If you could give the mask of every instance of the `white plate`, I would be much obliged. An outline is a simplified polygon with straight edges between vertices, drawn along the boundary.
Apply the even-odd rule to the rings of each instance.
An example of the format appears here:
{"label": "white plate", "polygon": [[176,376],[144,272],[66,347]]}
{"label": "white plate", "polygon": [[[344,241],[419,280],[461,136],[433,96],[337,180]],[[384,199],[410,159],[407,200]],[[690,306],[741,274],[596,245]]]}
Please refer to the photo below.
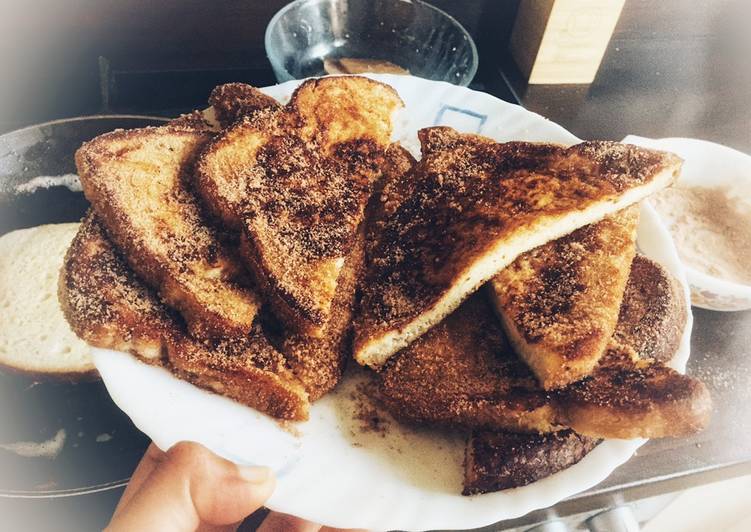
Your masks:
{"label": "white plate", "polygon": [[[576,465],[523,488],[470,497],[461,497],[463,438],[402,427],[392,421],[386,434],[362,431],[352,415],[357,409],[351,393],[363,376],[358,369],[350,371],[338,389],[313,405],[309,421],[297,425],[298,436],[281,429],[273,420],[253,410],[180,381],[164,370],[143,364],[126,354],[96,349],[95,362],[113,399],[162,450],[181,440],[193,440],[238,463],[270,465],[278,474],[277,489],[266,506],[333,527],[407,530],[475,528],[555,504],[562,499],[596,485],[630,457],[645,440],[606,440]],[[372,76],[392,85],[402,96],[407,110],[398,121],[396,136],[416,151],[416,129],[437,124],[449,125],[465,132],[480,133],[500,141],[513,139],[573,143],[579,140],[559,126],[538,115],[488,95],[448,84],[401,76]],[[642,251],[668,268],[686,286],[684,274],[670,238],[649,207],[643,206],[638,240]],[[690,315],[674,366],[683,371],[687,360],[692,319]],[[263,90],[282,101],[289,96],[299,80]]]}

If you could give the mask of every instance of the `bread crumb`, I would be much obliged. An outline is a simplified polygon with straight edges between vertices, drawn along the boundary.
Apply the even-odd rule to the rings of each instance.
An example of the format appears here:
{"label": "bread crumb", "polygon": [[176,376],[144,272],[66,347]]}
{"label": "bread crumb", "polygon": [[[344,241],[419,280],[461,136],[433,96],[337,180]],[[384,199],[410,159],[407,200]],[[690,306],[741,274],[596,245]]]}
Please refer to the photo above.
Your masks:
{"label": "bread crumb", "polygon": [[284,431],[296,438],[301,438],[302,434],[298,427],[294,423],[287,420],[277,420],[277,425]]}
{"label": "bread crumb", "polygon": [[372,381],[357,383],[356,390],[349,395],[353,401],[355,408],[352,418],[359,422],[358,428],[361,433],[375,433],[385,438],[391,426],[391,422],[388,416],[384,414],[379,405],[372,399],[376,397],[375,385]]}

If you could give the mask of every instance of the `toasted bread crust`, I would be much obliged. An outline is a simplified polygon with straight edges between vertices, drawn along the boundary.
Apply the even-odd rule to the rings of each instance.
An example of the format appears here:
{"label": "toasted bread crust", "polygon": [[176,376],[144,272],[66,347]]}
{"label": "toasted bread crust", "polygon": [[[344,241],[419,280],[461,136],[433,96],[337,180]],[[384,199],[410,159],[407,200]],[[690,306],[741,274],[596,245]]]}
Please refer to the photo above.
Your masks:
{"label": "toasted bread crust", "polygon": [[[489,306],[481,299],[486,295],[479,292],[466,301],[460,308],[389,362],[381,372],[381,394],[385,396],[385,405],[399,417],[454,426],[538,432],[545,433],[568,427],[593,438],[660,437],[693,433],[706,425],[711,404],[706,387],[696,379],[676,372],[655,361],[634,359],[635,348],[611,343],[607,353],[590,377],[553,393],[543,391],[525,364],[513,356]],[[672,289],[672,283],[656,283],[653,278],[642,279],[632,276],[629,297],[641,299],[624,304],[650,306],[650,300],[640,298],[653,296],[638,289],[642,284]],[[636,267],[635,274],[657,275],[669,280],[670,275],[659,266],[651,269]],[[680,309],[666,310],[658,304],[659,312],[670,312],[674,318],[660,322],[671,327],[682,319]],[[639,334],[657,337],[663,332],[655,327],[640,330]],[[635,261],[649,260],[637,255]],[[671,347],[674,353],[678,346],[677,342]],[[651,343],[645,340],[637,345]]]}
{"label": "toasted bread crust", "polygon": [[417,162],[410,152],[398,143],[393,143],[386,151],[384,159],[381,165],[381,178],[375,184],[373,192],[367,206],[366,219],[366,257],[373,254],[378,243],[379,237],[384,228],[385,221],[389,218],[402,193],[408,185],[405,181],[409,179],[411,170]]}
{"label": "toasted bread crust", "polygon": [[176,375],[196,385],[245,404],[279,419],[304,420],[308,418],[309,398],[304,387],[287,368],[285,358],[274,349],[264,335],[260,325],[255,324],[253,330],[244,337],[197,341],[190,339],[177,343],[169,351],[169,360],[171,368]]}
{"label": "toasted bread crust", "polygon": [[66,255],[58,285],[58,297],[65,316],[73,331],[86,342],[94,346],[130,352],[146,362],[165,365],[167,356],[167,344],[175,339],[175,315],[162,305],[155,293],[142,284],[113,247],[93,212],[89,211],[84,219]]}
{"label": "toasted bread crust", "polygon": [[591,376],[562,390],[559,397],[561,417],[565,419],[565,424],[584,434],[601,434],[605,429],[612,438],[685,436],[699,431],[708,423],[712,405],[708,390],[701,381],[680,374],[663,364],[672,359],[680,343],[687,317],[687,310],[682,286],[657,263],[645,257],[637,255],[632,264],[632,272],[627,285],[617,327],[605,355]]}
{"label": "toasted bread crust", "polygon": [[108,133],[84,144],[76,153],[76,161],[84,191],[110,236],[139,277],[158,290],[161,298],[171,306],[179,310],[196,336],[234,336],[249,332],[259,305],[257,296],[242,284],[242,273],[235,258],[222,244],[216,231],[209,226],[184,176],[198,150],[210,137],[209,133],[188,127],[167,125],[162,127]]}
{"label": "toasted bread crust", "polygon": [[640,207],[632,206],[597,223],[586,226],[562,238],[523,254],[490,281],[493,302],[509,339],[515,350],[535,374],[543,388],[547,390],[563,387],[588,375],[600,360],[615,330],[636,247],[636,230]]}
{"label": "toasted bread crust", "polygon": [[649,361],[633,361],[629,352],[611,348],[590,377],[573,384],[559,392],[560,416],[564,424],[583,434],[596,435],[607,434],[607,437],[628,439],[639,437],[651,438],[688,436],[701,430],[707,425],[711,412],[711,400],[707,387],[700,381],[680,374],[667,366]]}
{"label": "toasted bread crust", "polygon": [[[356,302],[356,289],[361,279],[364,267],[366,240],[365,222],[362,223],[352,250],[346,260],[337,283],[336,294],[332,303],[331,317],[321,338],[310,337],[290,330],[286,332],[279,348],[285,355],[293,372],[304,384],[312,402],[316,400],[335,387],[341,378],[348,358],[351,352],[351,324]],[[396,144],[388,148],[384,164],[381,168],[382,177],[377,187],[404,173],[414,160],[404,148]],[[369,210],[378,207],[375,197],[368,205]],[[373,219],[369,214],[366,219]]]}
{"label": "toasted bread crust", "polygon": [[379,177],[379,167],[391,133],[391,113],[402,104],[395,92],[388,86],[361,77],[339,77],[310,80],[301,85],[284,108],[262,110],[238,122],[209,144],[199,159],[197,170],[197,187],[203,198],[227,225],[243,231],[243,254],[263,293],[280,319],[303,334],[321,337],[330,314],[338,277],[355,238],[373,182]]}
{"label": "toasted bread crust", "polygon": [[463,495],[472,495],[514,488],[529,484],[565,469],[577,463],[597,445],[598,440],[580,435],[570,430],[565,430],[548,434],[527,434],[504,432],[474,431],[468,441],[465,453],[465,474]]}
{"label": "toasted bread crust", "polygon": [[301,420],[307,418],[308,404],[307,395],[302,386],[287,368],[283,356],[273,349],[256,323],[249,334],[241,337],[198,341],[190,337],[180,317],[161,303],[156,294],[139,280],[110,242],[94,214],[90,212],[83,221],[66,257],[59,284],[59,298],[66,318],[75,332],[88,343],[98,347],[130,352],[147,362],[162,365],[198,385],[232,398],[275,417],[286,419]]}
{"label": "toasted bread crust", "polygon": [[264,94],[253,86],[241,83],[227,83],[214,88],[209,97],[209,103],[213,109],[215,117],[222,128],[227,128],[237,121],[260,110],[279,107],[279,103],[273,98]]}
{"label": "toasted bread crust", "polygon": [[245,199],[249,193],[249,181],[244,170],[255,166],[258,152],[266,139],[258,134],[258,130],[270,130],[278,127],[282,109],[267,108],[258,111],[253,117],[244,116],[205,145],[196,162],[194,177],[196,191],[203,201],[204,205],[228,227],[236,231],[242,231],[244,223],[243,219]]}
{"label": "toasted bread crust", "polygon": [[624,208],[672,182],[680,169],[680,160],[674,155],[611,142],[586,142],[567,148],[553,145],[516,142],[500,144],[476,135],[461,135],[449,128],[435,127],[419,131],[424,156],[406,182],[410,184],[397,200],[369,259],[360,314],[356,324],[355,357],[362,364],[378,367],[390,356],[414,340],[452,311],[471,293],[523,253]]}

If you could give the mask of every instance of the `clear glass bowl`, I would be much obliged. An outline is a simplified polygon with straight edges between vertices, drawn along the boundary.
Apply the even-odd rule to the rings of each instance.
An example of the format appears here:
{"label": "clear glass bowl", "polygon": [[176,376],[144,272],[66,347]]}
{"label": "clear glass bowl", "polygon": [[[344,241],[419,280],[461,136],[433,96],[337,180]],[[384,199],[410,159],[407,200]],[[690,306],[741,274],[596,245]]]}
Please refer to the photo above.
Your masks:
{"label": "clear glass bowl", "polygon": [[351,58],[388,61],[405,69],[414,76],[466,86],[471,82],[477,70],[478,58],[476,47],[470,35],[456,20],[444,12],[420,0],[298,0],[282,8],[272,19],[266,29],[265,48],[278,82],[326,74],[323,63],[324,59]]}

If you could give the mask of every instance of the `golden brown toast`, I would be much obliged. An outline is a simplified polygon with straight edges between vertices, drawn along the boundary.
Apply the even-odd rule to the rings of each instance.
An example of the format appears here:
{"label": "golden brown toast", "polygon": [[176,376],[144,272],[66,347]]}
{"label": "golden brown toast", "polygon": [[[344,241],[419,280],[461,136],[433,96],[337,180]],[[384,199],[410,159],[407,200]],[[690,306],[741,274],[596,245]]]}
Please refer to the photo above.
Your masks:
{"label": "golden brown toast", "polygon": [[383,229],[384,222],[388,217],[388,211],[391,207],[388,200],[392,190],[404,186],[402,180],[407,178],[410,170],[416,162],[415,158],[403,147],[398,143],[394,143],[387,150],[381,168],[381,178],[374,185],[374,189],[367,206],[365,222],[366,230],[366,239],[365,256],[370,255],[378,242],[378,238]]}
{"label": "golden brown toast", "polygon": [[[283,333],[279,349],[285,355],[292,370],[304,384],[312,402],[316,400],[332,389],[341,378],[347,359],[351,352],[351,322],[355,303],[356,287],[361,278],[364,261],[366,241],[362,224],[352,251],[346,260],[338,280],[336,292],[332,305],[331,317],[327,324],[323,335],[319,338],[311,337],[290,329]],[[378,189],[400,176],[414,163],[414,158],[398,144],[393,144],[387,150],[384,163],[381,167],[382,177],[374,186]],[[370,212],[381,205],[376,196],[372,196],[367,208]]]}
{"label": "golden brown toast", "polygon": [[298,88],[287,105],[280,109],[267,108],[241,120],[220,135],[207,146],[197,165],[197,189],[211,209],[229,226],[241,230],[243,235],[241,251],[259,286],[278,317],[287,325],[307,335],[321,336],[329,318],[339,275],[355,239],[373,183],[380,175],[379,167],[391,135],[391,115],[402,103],[395,91],[386,85],[365,78],[352,76],[309,80]]}
{"label": "golden brown toast", "polygon": [[[278,343],[280,351],[285,355],[292,370],[305,386],[311,401],[315,401],[336,386],[340,379],[351,351],[351,322],[355,304],[356,288],[361,278],[364,261],[366,241],[362,224],[352,251],[346,259],[338,280],[336,292],[332,305],[331,317],[325,327],[323,335],[319,338],[309,336],[289,329],[280,333],[282,337]],[[404,174],[404,164],[410,164],[414,161],[406,150],[396,144],[387,149],[386,159],[382,168],[382,178],[375,186],[382,186],[382,182],[388,182],[393,178]],[[371,201],[367,209],[372,209],[378,206],[378,201]],[[272,324],[273,329],[284,329],[278,324]]]}
{"label": "golden brown toast", "polygon": [[410,344],[455,309],[461,302],[520,255],[622,209],[672,183],[680,169],[681,160],[672,154],[611,142],[586,142],[567,148],[555,145],[520,142],[498,143],[476,135],[464,135],[445,127],[421,129],[422,158],[397,194],[392,194],[388,220],[384,220],[379,241],[368,258],[360,315],[356,322],[355,357],[360,363],[378,368],[393,354]]}
{"label": "golden brown toast", "polygon": [[163,300],[182,314],[191,330],[197,337],[210,336],[218,337],[242,335],[250,332],[259,304],[258,296],[246,286],[238,260],[222,242],[218,233],[208,223],[190,187],[185,173],[189,172],[198,149],[210,139],[210,133],[187,126],[166,125],[162,127],[110,132],[84,144],[76,153],[76,162],[84,192],[110,236],[131,267],[147,284],[156,289]]}
{"label": "golden brown toast", "polygon": [[84,220],[66,256],[59,283],[59,298],[66,317],[74,331],[84,340],[94,346],[129,352],[149,362],[162,365],[198,385],[234,399],[275,417],[298,420],[307,418],[309,400],[303,386],[286,367],[284,357],[269,344],[256,322],[248,334],[238,338],[198,341],[189,336],[181,317],[161,303],[155,293],[138,279],[108,239],[103,228],[91,211]]}
{"label": "golden brown toast", "polygon": [[642,437],[650,438],[686,436],[698,432],[706,426],[712,408],[708,390],[701,381],[681,374],[660,363],[649,360],[633,360],[628,352],[615,347],[610,349],[590,376],[557,392],[558,419],[561,424],[572,428],[579,433],[596,437],[628,439]]}
{"label": "golden brown toast", "polygon": [[545,390],[561,388],[586,376],[593,370],[604,353],[616,327],[625,289],[636,249],[636,231],[639,215],[639,206],[632,206],[594,224],[583,227],[566,236],[523,254],[490,281],[492,299],[506,333],[515,351],[526,362]]}
{"label": "golden brown toast", "polygon": [[469,437],[465,451],[465,459],[464,496],[491,492],[523,486],[544,478],[577,463],[597,445],[599,440],[580,435],[570,429],[546,434],[531,434],[477,430]]}
{"label": "golden brown toast", "polygon": [[[593,373],[581,381],[555,392],[547,392],[540,387],[531,371],[511,350],[485,293],[481,291],[471,297],[446,319],[396,356],[382,369],[380,391],[386,405],[398,417],[411,421],[444,425],[547,433],[570,427],[581,434],[597,438],[622,438],[678,436],[694,433],[706,425],[711,407],[708,390],[699,380],[678,373],[659,362],[651,360],[635,360],[634,346],[620,346],[614,340]],[[654,275],[670,280],[670,274],[656,264],[651,269],[637,265],[650,260],[637,255],[625,296],[630,299],[623,305],[638,305],[650,314],[669,312],[670,319],[646,319],[651,323],[661,323],[668,331],[685,322],[685,308],[679,305],[668,310],[641,287],[659,286],[667,290],[674,290],[674,283],[655,281]],[[638,334],[655,338],[664,334],[658,327],[640,329]],[[622,312],[616,331],[635,328],[624,322],[631,314]],[[675,302],[683,296],[681,292],[676,295],[661,294],[658,300]],[[655,340],[643,340],[635,345],[648,345]],[[677,340],[671,349],[674,354],[678,346]],[[647,271],[649,277],[639,277]]]}
{"label": "golden brown toast", "polygon": [[409,173],[417,162],[410,152],[397,142],[387,148],[381,170],[381,180],[376,183],[374,193],[371,197],[371,203],[376,210],[368,215],[368,222],[376,222],[383,223],[392,209],[398,205],[401,197],[409,188]]}
{"label": "golden brown toast", "polygon": [[[596,440],[568,430],[543,435],[484,430],[474,430],[468,440],[465,458],[464,494],[483,493],[517,487],[545,477],[576,463],[595,446]],[[660,266],[650,260],[634,260],[631,267],[633,278],[642,281],[627,283],[619,315],[618,324],[611,341],[614,345],[629,346],[630,357],[666,362],[672,358],[680,341],[686,317],[686,308],[682,285],[674,277],[662,275]],[[572,408],[573,414],[580,416],[579,423],[592,423],[581,415],[587,411],[586,405]],[[589,411],[590,419],[596,419],[601,413],[595,407]],[[605,421],[610,427],[616,425],[618,421],[608,417]],[[600,391],[607,397],[606,389],[601,386]]]}
{"label": "golden brown toast", "polygon": [[167,362],[166,345],[175,339],[175,314],[161,303],[155,292],[143,285],[116,251],[105,234],[102,226],[96,219],[93,211],[89,211],[81,224],[77,233],[68,250],[61,270],[58,286],[58,298],[66,318],[76,334],[89,344],[110,349],[134,353],[141,359],[150,363],[163,364]]}
{"label": "golden brown toast", "polygon": [[564,428],[557,421],[557,413],[549,395],[540,388],[534,376],[527,367],[513,352],[485,294],[481,291],[470,297],[455,311],[419,339],[390,359],[380,371],[379,395],[387,409],[399,419],[416,424],[435,424],[443,426],[482,427],[519,431],[550,432]]}

